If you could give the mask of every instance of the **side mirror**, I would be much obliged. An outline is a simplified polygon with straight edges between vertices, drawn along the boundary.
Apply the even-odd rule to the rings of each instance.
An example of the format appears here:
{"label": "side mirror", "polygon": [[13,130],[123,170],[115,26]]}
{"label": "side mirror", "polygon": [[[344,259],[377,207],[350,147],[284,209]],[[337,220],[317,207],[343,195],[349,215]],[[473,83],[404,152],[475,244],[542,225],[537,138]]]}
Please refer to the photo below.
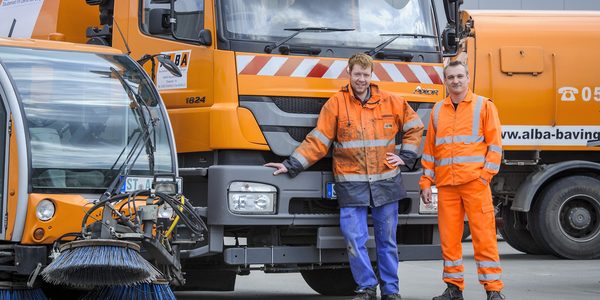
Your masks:
{"label": "side mirror", "polygon": [[169,34],[171,33],[169,20],[170,16],[170,10],[161,8],[154,8],[149,11],[148,30],[150,34]]}
{"label": "side mirror", "polygon": [[182,74],[178,66],[165,55],[157,55],[156,57],[159,62],[166,69],[174,76],[178,77],[182,77]]}
{"label": "side mirror", "polygon": [[212,43],[212,35],[210,30],[206,29],[201,29],[198,35],[198,39],[199,43],[206,46],[210,46]]}
{"label": "side mirror", "polygon": [[456,42],[456,31],[454,27],[450,26],[449,26],[444,29],[444,30],[442,34],[442,44],[446,52],[454,53],[458,50],[458,46]]}

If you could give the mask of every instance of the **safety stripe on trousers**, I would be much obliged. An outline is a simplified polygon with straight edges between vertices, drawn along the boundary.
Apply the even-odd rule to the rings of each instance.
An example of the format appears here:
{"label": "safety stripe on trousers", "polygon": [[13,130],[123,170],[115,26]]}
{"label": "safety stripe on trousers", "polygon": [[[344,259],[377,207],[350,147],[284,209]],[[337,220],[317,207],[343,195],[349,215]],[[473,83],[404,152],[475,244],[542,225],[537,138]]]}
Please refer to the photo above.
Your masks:
{"label": "safety stripe on trousers", "polygon": [[490,274],[478,274],[478,279],[481,281],[485,281],[500,280],[502,274],[500,273],[494,273]]}
{"label": "safety stripe on trousers", "polygon": [[[346,71],[347,65],[347,60],[324,58],[307,58],[271,55],[236,55],[237,73],[241,75],[275,76],[280,77],[289,77],[339,79],[344,79],[349,78]],[[433,84],[443,84],[443,67],[436,65],[433,66],[415,63],[406,63],[374,62],[372,77],[373,81]]]}
{"label": "safety stripe on trousers", "polygon": [[497,268],[501,267],[500,262],[492,261],[476,261],[476,264],[478,268]]}
{"label": "safety stripe on trousers", "polygon": [[392,178],[400,173],[400,169],[397,168],[389,172],[376,174],[339,174],[335,175],[336,182],[373,182],[387,179]]}
{"label": "safety stripe on trousers", "polygon": [[451,261],[444,261],[444,266],[447,267],[452,267],[461,266],[463,264],[463,260],[461,259],[457,260]]}
{"label": "safety stripe on trousers", "polygon": [[460,279],[464,278],[464,273],[462,272],[450,273],[444,272],[443,275],[444,278],[458,278]]}

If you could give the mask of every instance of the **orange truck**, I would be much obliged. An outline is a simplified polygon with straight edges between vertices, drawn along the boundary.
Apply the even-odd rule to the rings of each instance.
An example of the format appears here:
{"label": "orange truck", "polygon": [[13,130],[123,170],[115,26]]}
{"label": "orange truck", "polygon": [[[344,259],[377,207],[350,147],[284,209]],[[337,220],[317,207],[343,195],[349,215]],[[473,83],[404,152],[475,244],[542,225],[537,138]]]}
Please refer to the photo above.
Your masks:
{"label": "orange truck", "polygon": [[600,45],[600,12],[464,11],[460,13],[457,4],[447,5],[449,26],[443,33],[445,47],[457,53],[452,58],[468,62],[472,88],[475,93],[491,97],[498,109],[502,125],[503,159],[499,174],[493,179],[492,190],[502,222],[499,228],[505,240],[516,249],[530,254],[552,254],[569,259],[587,259],[600,258],[600,82],[595,74],[600,67],[600,59],[593,50]]}
{"label": "orange truck", "polygon": [[[294,179],[272,175],[273,170],[261,166],[267,162],[284,160],[314,126],[322,105],[332,94],[348,83],[346,68],[347,59],[356,52],[370,52],[375,58],[374,81],[384,89],[403,95],[422,118],[427,119],[433,103],[445,94],[442,82],[442,49],[438,33],[435,9],[431,0],[407,1],[348,1],[230,0],[208,1],[186,0],[168,1],[86,1],[100,6],[77,7],[78,15],[87,16],[89,10],[97,10],[94,19],[75,18],[62,12],[73,9],[74,1],[54,1],[56,13],[38,16],[55,16],[53,25],[65,40],[80,39],[80,35],[60,32],[61,27],[71,31],[78,27],[97,26],[87,31],[90,42],[131,50],[131,56],[151,58],[159,54],[168,55],[179,66],[183,77],[170,76],[158,63],[154,69],[149,62],[145,68],[153,77],[169,112],[178,152],[180,174],[184,180],[184,190],[194,204],[206,217],[209,232],[206,244],[180,245],[187,288],[233,290],[236,276],[258,269],[267,272],[300,272],[311,287],[322,294],[334,295],[351,294],[355,286],[348,267],[344,240],[339,231],[338,205],[332,192],[331,158],[326,158]],[[435,207],[420,206],[418,184],[421,171],[419,164],[402,169],[410,197],[400,200],[398,238],[400,260],[440,259]],[[367,245],[374,252],[373,241]],[[98,24],[98,7],[102,24]]]}

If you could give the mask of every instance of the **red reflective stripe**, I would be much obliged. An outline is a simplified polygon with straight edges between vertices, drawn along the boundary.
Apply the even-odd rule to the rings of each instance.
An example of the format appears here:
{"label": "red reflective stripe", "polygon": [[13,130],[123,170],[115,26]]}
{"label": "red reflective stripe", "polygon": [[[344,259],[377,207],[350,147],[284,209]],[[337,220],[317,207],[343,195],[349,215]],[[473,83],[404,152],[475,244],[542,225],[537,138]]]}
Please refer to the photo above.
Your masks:
{"label": "red reflective stripe", "polygon": [[267,56],[255,56],[252,60],[240,73],[240,74],[247,75],[256,75],[265,65],[269,60],[271,58]]}
{"label": "red reflective stripe", "polygon": [[416,83],[420,83],[420,81],[410,69],[407,65],[401,64],[395,64],[396,67],[401,73],[408,82]]}
{"label": "red reflective stripe", "polygon": [[333,62],[333,60],[320,60],[307,75],[307,77],[315,77],[319,78],[323,76],[326,73],[330,66]]}
{"label": "red reflective stripe", "polygon": [[374,63],[374,69],[373,71],[377,77],[380,81],[393,81],[393,80],[389,75],[385,69],[384,69],[380,63]]}
{"label": "red reflective stripe", "polygon": [[293,72],[303,60],[302,58],[289,58],[274,75],[277,76],[290,76]]}
{"label": "red reflective stripe", "polygon": [[442,84],[442,81],[438,74],[432,66],[422,66],[425,71],[430,78],[434,84]]}

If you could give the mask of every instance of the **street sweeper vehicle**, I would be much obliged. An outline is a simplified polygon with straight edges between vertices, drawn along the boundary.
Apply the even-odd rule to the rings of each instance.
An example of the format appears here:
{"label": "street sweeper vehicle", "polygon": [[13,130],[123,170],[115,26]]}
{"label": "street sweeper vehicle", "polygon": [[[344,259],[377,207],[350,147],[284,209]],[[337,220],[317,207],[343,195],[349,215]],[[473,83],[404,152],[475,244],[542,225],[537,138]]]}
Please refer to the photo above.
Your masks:
{"label": "street sweeper vehicle", "polygon": [[503,159],[499,174],[492,181],[492,191],[502,222],[499,228],[505,240],[516,249],[530,254],[551,254],[570,259],[600,259],[600,82],[597,75],[600,68],[600,58],[596,50],[600,45],[600,12],[528,11],[465,11],[458,13],[457,1],[447,7],[451,14],[448,27],[443,34],[445,47],[457,53],[451,58],[468,62],[472,91],[490,97],[497,107],[502,125]]}
{"label": "street sweeper vehicle", "polygon": [[201,242],[206,226],[188,200],[181,195],[174,141],[166,110],[155,87],[143,69],[126,54],[110,47],[37,40],[0,38],[0,210],[0,299],[46,299],[45,292],[53,299],[68,299],[74,293],[63,293],[64,289],[75,288],[89,293],[85,299],[121,299],[116,295],[126,295],[130,299],[175,299],[168,285],[183,285],[185,281],[179,260],[179,244]]}

